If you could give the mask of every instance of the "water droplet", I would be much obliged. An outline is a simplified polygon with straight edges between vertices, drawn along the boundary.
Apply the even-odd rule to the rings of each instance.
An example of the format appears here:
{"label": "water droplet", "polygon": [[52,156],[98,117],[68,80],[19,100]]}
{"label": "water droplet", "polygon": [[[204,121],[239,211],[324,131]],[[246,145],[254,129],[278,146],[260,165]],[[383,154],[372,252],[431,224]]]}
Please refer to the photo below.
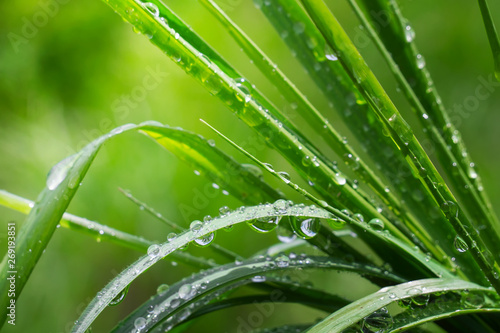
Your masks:
{"label": "water droplet", "polygon": [[139,330],[140,330],[146,327],[146,319],[142,317],[139,317],[135,319],[134,324],[135,328]]}
{"label": "water droplet", "polygon": [[290,259],[285,255],[283,254],[281,255],[280,255],[275,258],[275,262],[277,266],[281,268],[285,268],[289,266]]}
{"label": "water droplet", "polygon": [[390,329],[393,325],[394,321],[392,317],[386,308],[381,308],[363,319],[363,328],[370,330],[370,332],[384,332]]}
{"label": "water droplet", "polygon": [[270,171],[273,172],[275,171],[272,165],[268,163],[263,163],[263,166]]}
{"label": "water droplet", "polygon": [[201,247],[207,246],[211,244],[214,239],[215,235],[213,232],[199,238],[197,238],[194,240],[197,245]]}
{"label": "water droplet", "polygon": [[147,252],[148,256],[151,256],[149,257],[154,258],[158,256],[160,252],[160,246],[156,244],[152,244],[154,245],[149,246]]}
{"label": "water droplet", "polygon": [[143,3],[143,5],[153,16],[158,17],[159,17],[159,10],[158,8],[155,4],[148,2],[147,3]]}
{"label": "water droplet", "polygon": [[303,218],[296,217],[290,219],[291,224],[294,231],[300,238],[305,239],[309,239],[315,237],[319,231],[320,227],[320,223],[318,219],[314,218],[307,218],[303,219]]}
{"label": "water droplet", "polygon": [[276,228],[276,232],[278,240],[284,243],[289,243],[295,240],[297,236],[297,235],[288,229],[280,225]]}
{"label": "water droplet", "polygon": [[194,233],[198,233],[201,229],[203,227],[203,223],[201,221],[195,220],[190,225],[190,230]]}
{"label": "water droplet", "polygon": [[405,27],[405,37],[407,42],[412,42],[414,40],[415,36],[415,32],[411,26],[412,25],[407,24]]}
{"label": "water droplet", "polygon": [[283,181],[288,184],[290,181],[290,176],[287,172],[281,171],[282,172],[278,172],[278,174]]}
{"label": "water droplet", "polygon": [[416,59],[417,66],[419,69],[423,69],[425,67],[426,63],[424,58],[421,54],[417,54]]}
{"label": "water droplet", "polygon": [[373,219],[369,221],[368,225],[373,229],[377,231],[381,231],[383,230],[385,226],[383,221],[377,218],[373,218]]}
{"label": "water droplet", "polygon": [[57,188],[66,178],[69,170],[73,165],[78,155],[74,154],[66,158],[58,163],[52,167],[47,176],[46,185],[49,190],[53,190]]}
{"label": "water droplet", "polygon": [[109,306],[115,306],[121,303],[125,298],[128,292],[129,288],[130,285],[129,285],[123,289],[109,304]]}
{"label": "water droplet", "polygon": [[255,276],[251,278],[252,282],[257,283],[261,283],[266,281],[266,280],[265,276]]}
{"label": "water droplet", "polygon": [[230,210],[228,206],[222,206],[219,210],[221,218],[222,217],[223,217],[229,214]]}
{"label": "water droplet", "polygon": [[337,55],[335,53],[328,44],[325,44],[325,55],[326,59],[330,60],[331,61],[337,61],[338,59]]}
{"label": "water droplet", "polygon": [[469,249],[469,248],[468,244],[459,236],[457,234],[454,240],[454,246],[456,250],[462,253],[468,251]]}
{"label": "water droplet", "polygon": [[359,221],[360,222],[364,222],[364,218],[362,214],[358,213],[357,213],[355,214],[354,214],[353,218]]}
{"label": "water droplet", "polygon": [[181,286],[178,292],[179,297],[182,299],[187,300],[192,298],[196,293],[196,288],[195,288],[190,284],[183,284],[185,285]]}
{"label": "water droplet", "polygon": [[177,235],[176,233],[172,232],[167,235],[167,239],[170,243],[171,242],[176,239]]}
{"label": "water droplet", "polygon": [[447,201],[440,205],[442,210],[448,218],[454,217],[458,217],[458,206],[452,201]]}
{"label": "water droplet", "polygon": [[162,284],[157,287],[157,294],[161,296],[161,295],[165,294],[168,289],[169,289],[169,285],[165,284]]}
{"label": "water droplet", "polygon": [[277,226],[281,218],[281,217],[277,216],[279,217],[265,217],[252,220],[247,222],[253,229],[261,233],[267,233],[273,231]]}
{"label": "water droplet", "polygon": [[305,31],[305,27],[304,23],[300,22],[296,22],[293,26],[293,29],[296,34],[301,34]]}

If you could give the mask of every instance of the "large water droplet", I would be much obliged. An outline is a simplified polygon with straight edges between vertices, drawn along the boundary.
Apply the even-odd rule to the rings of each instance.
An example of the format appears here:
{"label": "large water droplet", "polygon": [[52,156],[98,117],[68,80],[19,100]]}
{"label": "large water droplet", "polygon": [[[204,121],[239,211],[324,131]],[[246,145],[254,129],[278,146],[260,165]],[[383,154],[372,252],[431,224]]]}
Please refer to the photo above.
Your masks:
{"label": "large water droplet", "polygon": [[58,163],[52,167],[47,176],[46,184],[49,190],[54,190],[64,181],[67,176],[69,170],[73,165],[78,155],[74,154],[66,158]]}
{"label": "large water droplet", "polygon": [[190,228],[193,233],[198,233],[201,229],[203,227],[203,223],[201,221],[195,220],[190,224]]}
{"label": "large water droplet", "polygon": [[469,249],[469,248],[468,244],[459,236],[457,234],[454,240],[454,246],[457,251],[462,253],[468,251]]}
{"label": "large water droplet", "polygon": [[140,330],[146,327],[146,319],[142,317],[138,317],[134,322],[134,325],[136,329]]}
{"label": "large water droplet", "polygon": [[157,287],[157,294],[161,296],[161,295],[165,294],[168,289],[169,289],[169,285],[165,284],[162,284]]}
{"label": "large water droplet", "polygon": [[368,225],[373,229],[377,231],[382,231],[384,228],[384,222],[381,220],[377,218],[373,218],[373,219],[369,221]]}
{"label": "large water droplet", "polygon": [[275,262],[277,266],[281,268],[285,268],[289,266],[290,259],[289,258],[289,257],[283,254],[281,255],[280,255],[275,258]]}
{"label": "large water droplet", "polygon": [[201,247],[207,246],[211,244],[214,239],[215,235],[213,232],[201,237],[194,240],[197,245]]}
{"label": "large water droplet", "polygon": [[309,239],[315,237],[319,231],[320,227],[320,221],[315,218],[301,218],[295,217],[297,218],[291,218],[290,222],[294,231],[300,238],[305,239]]}
{"label": "large water droplet", "polygon": [[153,16],[158,17],[159,17],[159,11],[158,7],[154,4],[149,2],[145,3],[143,3],[143,5]]}
{"label": "large water droplet", "polygon": [[415,32],[411,26],[412,25],[407,24],[405,27],[405,37],[407,42],[412,42],[414,40],[415,36]]}
{"label": "large water droplet", "polygon": [[265,217],[256,219],[249,221],[248,222],[248,223],[252,228],[261,233],[267,233],[273,231],[277,226],[281,218],[280,216],[276,217]]}
{"label": "large water droplet", "polygon": [[331,60],[329,61],[334,61],[338,60],[338,58],[334,51],[331,48],[328,44],[325,44],[325,55],[326,59]]}
{"label": "large water droplet", "polygon": [[147,253],[150,258],[154,258],[158,256],[160,252],[160,246],[156,244],[154,244],[148,247]]}
{"label": "large water droplet", "polygon": [[424,58],[421,54],[417,54],[416,59],[417,66],[419,69],[423,69],[425,67],[426,63]]}
{"label": "large water droplet", "polygon": [[125,298],[128,292],[129,288],[130,285],[129,285],[123,289],[109,304],[109,306],[115,306],[121,303]]}
{"label": "large water droplet", "polygon": [[393,325],[394,321],[392,317],[386,308],[381,308],[363,319],[363,327],[371,332],[384,332],[390,329]]}
{"label": "large water droplet", "polygon": [[181,286],[178,292],[179,297],[182,299],[187,300],[192,298],[196,293],[196,288],[195,288],[190,284],[183,284],[185,285]]}

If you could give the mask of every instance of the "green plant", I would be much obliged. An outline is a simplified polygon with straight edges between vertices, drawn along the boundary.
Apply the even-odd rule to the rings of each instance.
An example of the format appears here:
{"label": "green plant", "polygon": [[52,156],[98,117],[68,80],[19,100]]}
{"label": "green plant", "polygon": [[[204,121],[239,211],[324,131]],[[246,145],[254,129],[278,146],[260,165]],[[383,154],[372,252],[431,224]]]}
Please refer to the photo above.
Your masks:
{"label": "green plant", "polygon": [[[421,330],[476,331],[497,331],[500,323],[488,313],[500,311],[500,268],[498,264],[500,226],[458,132],[448,117],[413,39],[414,32],[402,15],[395,1],[349,1],[359,19],[388,64],[409,103],[420,120],[426,136],[420,139],[431,142],[443,167],[443,175],[438,171],[407,123],[345,32],[323,1],[255,0],[256,4],[280,33],[317,87],[336,108],[369,156],[370,160],[360,157],[327,119],[228,16],[212,0],[200,0],[224,26],[263,74],[269,79],[306,123],[321,134],[329,147],[345,162],[345,166],[334,163],[312,138],[250,83],[161,1],[106,0],[107,4],[228,107],[234,114],[259,133],[272,149],[276,150],[310,186],[306,189],[288,174],[262,162],[215,129],[216,133],[257,165],[240,164],[208,141],[192,133],[151,121],[135,125],[124,125],[99,138],[53,167],[47,178],[47,185],[30,212],[30,202],[1,191],[2,204],[29,214],[16,240],[18,294],[26,282],[58,224],[147,253],[113,279],[93,300],[72,329],[84,333],[107,306],[120,303],[134,280],[159,261],[168,256],[203,270],[167,288],[160,287],[158,293],[118,324],[114,331],[182,330],[199,316],[222,308],[250,303],[259,298],[273,301],[273,292],[279,290],[288,300],[327,312],[321,322],[281,329],[288,332],[298,329],[314,332],[361,331],[366,332],[397,331],[413,328],[430,321],[440,321]],[[128,131],[140,131],[193,167],[247,206],[233,211],[223,207],[219,217],[205,221],[193,221],[187,231],[160,216],[161,220],[181,233],[168,235],[166,243],[159,244],[65,213],[66,209],[100,148],[108,139]],[[301,283],[294,283],[274,273],[317,268],[354,271],[382,289],[360,299],[347,299]],[[213,244],[215,233],[243,222],[262,233],[276,231],[285,243],[266,248],[251,258],[241,258],[232,250]],[[282,193],[265,182],[258,170],[263,170],[315,205],[294,204]],[[227,261],[219,264],[178,251],[192,242],[202,247],[209,246]],[[485,1],[479,1],[498,72],[499,51],[498,38]],[[231,297],[234,289],[251,283],[252,297]],[[389,17],[387,24],[375,30],[376,19],[372,14],[381,10]],[[3,283],[0,290],[2,304],[9,305],[8,284]],[[316,248],[321,254],[295,255],[293,250]],[[7,255],[1,265],[2,282],[6,280],[9,271]],[[130,198],[156,216],[154,210],[126,193]],[[379,172],[374,169],[375,164],[383,165]]]}

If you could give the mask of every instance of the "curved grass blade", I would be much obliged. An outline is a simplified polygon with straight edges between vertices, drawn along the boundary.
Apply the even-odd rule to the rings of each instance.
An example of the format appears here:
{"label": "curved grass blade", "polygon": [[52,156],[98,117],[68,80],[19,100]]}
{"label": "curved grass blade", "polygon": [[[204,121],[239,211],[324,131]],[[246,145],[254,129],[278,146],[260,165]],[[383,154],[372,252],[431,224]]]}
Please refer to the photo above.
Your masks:
{"label": "curved grass blade", "polygon": [[[53,167],[47,176],[47,187],[42,191],[17,236],[16,243],[16,263],[14,268],[7,264],[7,254],[0,265],[0,276],[4,282],[9,274],[16,274],[16,297],[18,297],[42,253],[50,240],[63,214],[77,190],[81,180],[85,175],[101,146],[110,138],[123,132],[139,129],[141,125],[128,124],[115,129],[108,134],[100,137],[90,143],[79,152],[63,160]],[[1,324],[6,319],[5,314],[9,300],[7,290],[7,284],[0,284]],[[8,273],[13,271],[17,273]]]}
{"label": "curved grass blade", "polygon": [[[371,245],[375,252],[377,252],[387,263],[394,264],[403,272],[412,271],[414,267],[406,266],[409,262],[406,258],[398,257],[401,253],[381,246],[384,242],[379,242],[384,238],[379,238],[380,234],[375,231],[382,231],[376,228],[372,229],[369,223],[368,224],[362,219],[351,217],[349,213],[343,210],[341,211],[332,207],[326,202],[317,198],[288,179],[284,179],[280,174],[270,167],[262,162],[232,141],[206,122],[201,120],[203,122],[230,144],[268,172],[280,180],[300,194],[307,198],[319,206],[329,211],[338,218],[337,225],[333,225],[334,228],[338,228],[338,223],[343,224],[346,220],[350,225],[368,245]],[[390,225],[386,229],[386,235],[391,235],[401,243],[406,245],[413,244],[405,239],[403,235],[398,234],[399,230]],[[393,244],[390,241],[387,245],[392,248]],[[436,275],[440,276],[444,272],[440,272]],[[368,229],[376,232],[369,232],[367,233]],[[382,223],[382,229],[386,227]],[[438,272],[434,270],[434,275]],[[391,234],[395,233],[396,237]]]}
{"label": "curved grass blade", "polygon": [[[500,296],[492,289],[482,287],[472,283],[456,279],[426,279],[406,283],[391,287],[384,288],[351,304],[336,312],[308,330],[308,332],[339,332],[350,327],[356,328],[363,327],[373,327],[385,332],[396,332],[411,327],[415,323],[450,317],[450,316],[480,311],[482,307],[494,309],[494,311],[500,311]],[[402,306],[395,313],[402,312],[393,316],[386,306],[398,303]],[[413,315],[417,316],[408,322],[406,320]]]}
{"label": "curved grass blade", "polygon": [[[462,207],[466,209],[474,226],[483,230],[482,237],[491,251],[495,253],[500,251],[499,241],[500,235],[500,225],[481,183],[479,176],[465,149],[465,146],[458,131],[450,120],[442,103],[438,102],[439,97],[427,71],[413,41],[414,33],[408,22],[402,17],[396,2],[365,1],[366,11],[370,13],[378,13],[382,11],[389,16],[388,20],[395,23],[382,26],[380,34],[388,48],[388,50],[366,19],[354,0],[349,1],[355,12],[367,30],[369,35],[388,63],[404,93],[417,113],[423,127],[427,129],[426,133],[434,144],[433,149],[437,149],[436,155],[459,196]],[[409,84],[409,80],[415,84],[413,90]],[[394,61],[399,61],[398,65]]]}
{"label": "curved grass blade", "polygon": [[[485,251],[488,251],[481,238],[474,232],[469,233],[467,229],[473,231],[474,227],[458,206],[455,198],[419,143],[409,126],[404,120],[374,75],[348,37],[336,19],[322,0],[301,0],[310,15],[330,46],[336,53],[340,62],[350,76],[353,81],[370,105],[377,116],[390,133],[391,137],[399,147],[402,153],[407,157],[409,165],[420,172],[420,178],[430,191],[435,199],[441,206],[444,213],[459,236],[464,239],[468,247],[472,249],[471,253],[484,274],[496,290],[500,291],[500,280],[494,276],[500,276],[500,267],[493,256],[485,256]],[[469,278],[477,280],[476,276],[470,274]],[[453,212],[448,211],[452,205]]]}
{"label": "curved grass blade", "polygon": [[[129,199],[134,203],[156,218],[165,223],[174,229],[181,232],[185,231],[185,228],[181,227],[174,222],[168,219],[148,205],[134,197],[131,193],[120,188],[119,190]],[[220,254],[227,259],[233,260],[242,257],[232,251],[221,246],[217,244],[212,244],[210,248],[216,252]]]}
{"label": "curved grass blade", "polygon": [[494,61],[495,75],[497,81],[500,81],[500,40],[495,26],[486,0],[478,0],[478,2],[481,12],[483,20],[492,52]]}
{"label": "curved grass blade", "polygon": [[[295,218],[337,220],[329,211],[314,207],[304,207],[303,205],[283,206],[280,201],[277,205],[263,205],[252,207],[244,207],[214,219],[210,223],[206,223],[194,230],[188,230],[170,241],[159,245],[154,255],[143,256],[113,279],[90,303],[79,319],[75,323],[72,332],[85,332],[95,319],[122,290],[146,270],[171,253],[198,239],[205,239],[218,230],[239,223],[251,221],[260,221],[264,219],[270,224],[276,226],[277,217],[290,216]],[[434,272],[436,276],[450,277],[450,273],[433,260],[425,257],[422,253],[416,251],[389,234],[377,232],[365,226],[366,233],[372,233],[385,242],[393,245],[395,252],[400,251],[406,252],[407,260],[414,260],[427,269]]]}
{"label": "curved grass blade", "polygon": [[159,144],[174,154],[181,160],[185,162],[217,184],[221,189],[225,189],[230,194],[246,204],[253,205],[276,200],[283,197],[278,192],[262,180],[260,176],[255,174],[253,171],[237,162],[201,136],[188,131],[176,128],[160,127],[144,128],[140,131],[153,139]]}
{"label": "curved grass blade", "polygon": [[[192,311],[192,305],[196,303],[203,298],[218,293],[222,290],[226,292],[243,283],[260,282],[266,281],[266,275],[277,271],[295,271],[299,269],[307,269],[320,268],[354,272],[363,275],[373,275],[391,281],[401,281],[401,278],[391,274],[387,275],[384,270],[377,267],[369,266],[356,263],[348,263],[334,258],[307,256],[298,256],[291,258],[287,256],[281,255],[274,258],[264,256],[222,266],[200,273],[178,282],[170,287],[166,292],[144,303],[135,314],[131,315],[113,331],[118,332],[128,332],[137,327],[133,324],[140,318],[145,318],[145,323],[141,330],[148,331],[156,328],[162,324],[161,331],[167,331],[175,325],[188,318]],[[148,309],[153,309],[153,314],[148,316]],[[336,304],[340,300],[335,298]],[[345,300],[341,304],[346,304]]]}

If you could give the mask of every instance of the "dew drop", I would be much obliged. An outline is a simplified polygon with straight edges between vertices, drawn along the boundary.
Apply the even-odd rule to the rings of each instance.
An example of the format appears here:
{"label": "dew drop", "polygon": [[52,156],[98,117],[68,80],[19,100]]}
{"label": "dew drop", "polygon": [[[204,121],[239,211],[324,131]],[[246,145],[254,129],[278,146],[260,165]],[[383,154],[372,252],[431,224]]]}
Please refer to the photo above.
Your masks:
{"label": "dew drop", "polygon": [[263,233],[267,233],[272,231],[275,230],[281,218],[280,216],[276,217],[265,217],[252,220],[247,222],[252,228],[258,232]]}
{"label": "dew drop", "polygon": [[315,237],[319,231],[320,227],[320,223],[318,219],[314,218],[306,218],[304,219],[296,217],[291,219],[291,224],[294,231],[300,238],[305,239],[309,239]]}
{"label": "dew drop", "polygon": [[192,288],[194,287],[190,284],[185,284],[181,286],[178,292],[179,297],[182,299],[187,300],[192,298],[196,293],[196,288]]}
{"label": "dew drop", "polygon": [[109,306],[115,306],[121,303],[125,298],[128,292],[129,288],[130,285],[129,285],[123,289],[111,302],[110,300]]}
{"label": "dew drop", "polygon": [[373,219],[369,221],[368,225],[373,229],[377,231],[382,231],[384,228],[384,222],[381,220],[377,218],[373,218]]}
{"label": "dew drop", "polygon": [[425,67],[426,63],[424,58],[421,54],[417,54],[416,59],[417,66],[419,69],[423,69]]}
{"label": "dew drop", "polygon": [[285,268],[289,266],[290,258],[283,254],[281,255],[280,255],[275,258],[275,262],[277,266],[281,268]]}
{"label": "dew drop", "polygon": [[58,163],[52,167],[47,176],[46,185],[49,190],[53,190],[57,188],[66,178],[69,170],[73,165],[78,155],[74,154],[66,158]]}
{"label": "dew drop", "polygon": [[415,32],[411,26],[412,25],[407,24],[405,27],[405,37],[407,42],[409,43],[413,41],[415,37]]}
{"label": "dew drop", "polygon": [[190,225],[190,230],[194,233],[198,233],[201,229],[203,227],[203,223],[201,221],[195,220]]}
{"label": "dew drop", "polygon": [[214,234],[213,232],[199,238],[197,238],[194,240],[197,245],[201,247],[203,247],[207,246],[211,244],[215,237],[215,232]]}
{"label": "dew drop", "polygon": [[325,44],[325,55],[326,59],[330,60],[331,61],[337,61],[338,59],[337,55],[335,53],[328,44]]}
{"label": "dew drop", "polygon": [[161,295],[165,294],[168,289],[169,289],[169,285],[166,284],[162,284],[158,286],[156,292],[157,290],[157,294],[161,296]]}
{"label": "dew drop", "polygon": [[386,308],[381,308],[363,319],[363,327],[371,332],[384,332],[390,329],[393,325],[394,321],[392,317]]}
{"label": "dew drop", "polygon": [[468,244],[459,236],[457,234],[454,240],[454,246],[457,251],[463,253],[469,250],[469,248]]}
{"label": "dew drop", "polygon": [[139,317],[135,319],[134,324],[135,328],[139,330],[145,328],[146,326],[146,319],[142,317]]}
{"label": "dew drop", "polygon": [[143,5],[153,16],[158,17],[159,17],[159,11],[158,7],[154,4],[149,2],[145,3]]}
{"label": "dew drop", "polygon": [[281,171],[282,172],[278,172],[278,174],[283,181],[288,184],[289,182],[290,184],[290,178],[291,178],[289,174],[287,172]]}
{"label": "dew drop", "polygon": [[305,27],[304,23],[300,22],[296,22],[293,26],[293,29],[296,34],[301,34],[305,31]]}
{"label": "dew drop", "polygon": [[160,252],[160,246],[156,244],[152,244],[154,245],[149,246],[147,252],[148,256],[153,259],[154,258],[158,256]]}

